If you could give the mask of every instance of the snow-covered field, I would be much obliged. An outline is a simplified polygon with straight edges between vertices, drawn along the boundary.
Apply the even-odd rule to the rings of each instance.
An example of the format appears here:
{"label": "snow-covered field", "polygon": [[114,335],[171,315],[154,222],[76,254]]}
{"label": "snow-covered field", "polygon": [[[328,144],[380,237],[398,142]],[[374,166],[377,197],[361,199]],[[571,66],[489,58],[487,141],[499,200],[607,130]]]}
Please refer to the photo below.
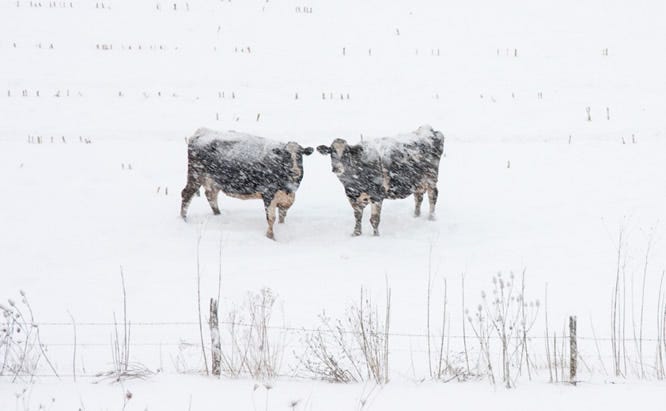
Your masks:
{"label": "snow-covered field", "polygon": [[[71,409],[266,409],[438,409],[446,405],[471,409],[660,409],[665,386],[652,378],[640,381],[633,336],[638,325],[645,272],[645,363],[653,377],[659,285],[666,262],[663,221],[666,199],[665,127],[666,57],[657,39],[666,37],[666,4],[657,1],[611,2],[598,0],[543,2],[336,1],[42,2],[0,1],[0,183],[4,194],[0,214],[0,303],[26,292],[50,358],[63,378],[57,380],[42,361],[36,380],[0,378],[0,410]],[[245,201],[220,196],[221,216],[213,216],[204,196],[193,199],[187,223],[179,218],[180,192],[186,181],[186,138],[200,127],[247,132],[315,147],[341,136],[351,142],[414,130],[427,123],[446,134],[436,221],[412,217],[413,199],[384,202],[380,238],[372,237],[366,209],[363,236],[352,239],[353,213],[327,158],[316,153],[304,159],[304,178],[285,225],[276,226],[276,242],[264,238],[266,224],[261,201]],[[540,369],[532,382],[522,375],[516,390],[506,391],[482,380],[446,384],[430,381],[427,360],[427,298],[430,275],[433,342],[439,339],[444,279],[448,289],[448,334],[451,356],[460,356],[463,315],[461,279],[465,275],[465,306],[474,312],[498,271],[526,275],[526,300],[541,300],[532,348]],[[382,309],[387,283],[391,289],[391,382],[382,388],[367,384],[335,385],[303,379],[296,359],[304,349],[302,330],[318,327],[320,313],[342,318],[363,287]],[[274,323],[285,353],[280,376],[269,382],[185,375],[202,369],[197,318],[197,255],[204,317],[207,322],[208,299],[217,296],[221,268],[221,321],[262,288],[270,288],[278,297]],[[582,365],[580,386],[549,385],[543,344],[546,283],[550,329],[561,337],[569,314],[578,316]],[[162,373],[145,381],[93,385],[95,373],[110,370],[114,314],[122,317],[121,266],[125,277],[133,360]],[[620,265],[623,274],[629,381],[612,376],[611,303],[618,264],[618,239],[623,232]],[[478,345],[467,328],[470,351]],[[77,324],[74,354],[72,317]]]}

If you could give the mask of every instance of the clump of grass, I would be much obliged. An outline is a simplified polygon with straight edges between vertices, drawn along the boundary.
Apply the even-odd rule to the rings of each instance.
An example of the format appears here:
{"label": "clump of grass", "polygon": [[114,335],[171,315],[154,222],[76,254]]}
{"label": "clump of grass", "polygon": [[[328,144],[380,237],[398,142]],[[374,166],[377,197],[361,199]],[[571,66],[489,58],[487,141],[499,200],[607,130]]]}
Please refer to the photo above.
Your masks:
{"label": "clump of grass", "polygon": [[384,314],[380,315],[379,309],[361,288],[359,303],[351,304],[347,311],[345,320],[333,320],[325,314],[320,315],[321,327],[306,334],[304,338],[307,349],[305,354],[300,357],[301,364],[312,377],[338,383],[373,381],[378,384],[386,384],[389,380],[389,359],[391,291],[387,285],[386,294],[386,303]]}
{"label": "clump of grass", "polygon": [[137,362],[130,361],[131,335],[131,325],[127,317],[127,300],[124,273],[121,266],[120,274],[122,287],[123,307],[123,313],[122,322],[120,325],[122,332],[119,331],[119,326],[114,312],[114,332],[111,338],[112,364],[112,369],[108,371],[97,373],[96,377],[103,379],[108,379],[114,382],[119,382],[129,379],[145,379],[154,373],[142,364]]}
{"label": "clump of grass", "polygon": [[41,341],[38,325],[35,320],[33,311],[25,292],[20,290],[21,297],[18,303],[11,299],[7,299],[7,304],[0,304],[0,376],[12,376],[12,382],[24,378],[32,380],[39,369],[41,361],[45,361],[52,372],[58,377],[57,372],[47,356],[47,349]]}
{"label": "clump of grass", "polygon": [[[490,382],[496,384],[495,365],[499,368],[498,376],[507,388],[514,387],[518,376],[522,373],[524,368],[531,379],[531,370],[534,366],[530,356],[529,344],[530,340],[529,334],[537,319],[540,305],[539,301],[526,301],[525,296],[525,288],[524,271],[518,286],[513,272],[506,279],[501,272],[493,277],[492,295],[488,296],[484,291],[481,295],[481,302],[477,307],[474,317],[468,314],[468,321],[479,344],[479,350],[482,355],[480,361],[485,365],[478,368],[486,368]],[[499,349],[499,361],[493,361],[495,351]],[[494,341],[498,341],[499,347],[493,347]]]}

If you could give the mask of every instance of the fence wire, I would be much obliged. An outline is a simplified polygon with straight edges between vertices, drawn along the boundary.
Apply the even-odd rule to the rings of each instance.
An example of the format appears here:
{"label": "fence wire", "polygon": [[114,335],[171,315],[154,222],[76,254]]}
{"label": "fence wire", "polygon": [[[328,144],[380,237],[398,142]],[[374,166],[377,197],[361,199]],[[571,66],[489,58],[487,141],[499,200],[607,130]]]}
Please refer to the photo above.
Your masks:
{"label": "fence wire", "polygon": [[[359,335],[357,331],[348,330],[343,328],[337,329],[285,326],[273,325],[269,325],[265,328],[276,331],[281,331],[289,333],[325,333],[336,334],[341,333],[347,335]],[[67,327],[71,328],[75,325],[77,327],[112,327],[123,326],[123,323],[105,322],[76,322],[76,324],[63,322],[37,322],[29,325],[37,327]],[[189,321],[139,322],[127,322],[128,327],[199,327],[199,322]],[[397,332],[391,331],[387,333],[381,332],[377,333],[391,337],[416,338],[442,338],[442,333],[434,332],[430,333],[402,332]],[[239,322],[219,321],[219,326],[229,326],[251,328],[258,324]],[[596,341],[609,341],[618,340],[611,337],[602,337],[586,336],[577,334],[576,338],[579,340]],[[473,339],[478,338],[472,333],[468,335],[454,334],[444,334],[443,337],[450,339]],[[527,339],[534,340],[553,340],[553,334],[547,337],[544,335],[528,335]],[[664,338],[646,338],[644,337],[639,340],[646,342],[663,342]],[[494,340],[502,339],[495,335],[488,335],[483,338]],[[565,333],[557,336],[557,340],[563,338],[568,339],[569,335]],[[634,341],[630,338],[624,338],[628,341]],[[204,322],[203,325],[206,326],[208,322]]]}

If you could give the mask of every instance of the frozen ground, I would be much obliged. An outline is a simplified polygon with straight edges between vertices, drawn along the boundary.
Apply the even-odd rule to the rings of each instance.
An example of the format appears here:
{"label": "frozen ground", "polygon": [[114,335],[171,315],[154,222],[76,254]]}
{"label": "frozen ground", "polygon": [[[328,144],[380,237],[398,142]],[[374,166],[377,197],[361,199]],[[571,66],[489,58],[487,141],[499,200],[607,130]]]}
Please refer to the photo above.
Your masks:
{"label": "frozen ground", "polygon": [[[462,384],[412,383],[382,387],[363,385],[335,385],[313,382],[279,382],[267,390],[263,385],[248,381],[213,381],[191,376],[160,377],[148,382],[134,382],[121,386],[62,383],[49,382],[35,385],[17,399],[7,388],[19,389],[15,386],[3,387],[0,402],[2,409],[10,410],[37,409],[41,404],[46,409],[69,410],[73,409],[100,410],[159,410],[212,410],[227,409],[250,410],[322,410],[327,411],[350,410],[402,410],[407,409],[432,410],[450,407],[460,410],[483,410],[487,409],[528,411],[536,408],[547,411],[556,410],[636,409],[647,410],[660,410],[663,399],[663,384],[651,383],[626,383],[610,386],[602,384],[581,385],[575,388],[565,385],[529,384],[519,390],[494,389],[487,384],[471,383]],[[133,395],[129,401],[124,400],[128,391]]]}
{"label": "frozen ground", "polygon": [[[591,338],[593,321],[605,357],[610,352],[609,305],[615,278],[619,231],[625,231],[623,260],[629,293],[637,297],[647,245],[653,237],[647,275],[645,335],[653,339],[658,284],[666,262],[662,224],[666,201],[664,104],[666,59],[654,40],[665,36],[662,2],[567,1],[546,5],[525,1],[474,1],[459,5],[436,2],[320,1],[176,2],[140,2],[76,2],[37,7],[22,1],[0,1],[0,182],[4,192],[0,215],[0,299],[15,298],[21,288],[28,293],[52,359],[63,374],[71,373],[72,335],[69,313],[78,321],[78,375],[109,369],[111,328],[107,325],[121,309],[120,266],[125,271],[134,360],[165,371],[155,379],[127,384],[135,395],[126,409],[187,409],[191,393],[193,410],[212,409],[215,402],[229,401],[237,409],[266,408],[265,389],[248,380],[218,382],[176,373],[176,358],[199,337],[196,322],[196,262],[198,238],[204,302],[217,295],[219,250],[222,243],[222,315],[243,302],[247,294],[268,286],[280,297],[279,323],[295,329],[316,326],[319,312],[341,315],[363,286],[382,304],[386,280],[392,288],[393,382],[379,391],[363,385],[340,386],[287,379],[276,381],[268,401],[268,409],[289,409],[289,401],[300,399],[299,409],[356,409],[365,395],[378,392],[366,409],[438,408],[442,405],[530,409],[536,407],[596,409],[654,408],[665,386],[651,382],[606,384],[590,340],[580,343],[592,370],[578,389],[526,382],[515,392],[496,391],[484,382],[461,384],[414,383],[425,377],[425,317],[429,259],[432,267],[433,313],[440,309],[443,278],[449,282],[450,334],[461,334],[460,277],[466,275],[466,305],[473,310],[496,271],[526,273],[528,298],[542,300],[547,282],[549,319],[558,333],[570,313],[579,316],[579,335]],[[222,215],[213,217],[204,198],[194,198],[187,224],[177,216],[186,175],[185,138],[201,126],[242,131],[313,146],[341,137],[353,141],[413,130],[427,122],[448,136],[440,172],[438,221],[411,218],[413,199],[384,203],[380,238],[372,238],[366,216],[364,237],[350,238],[354,216],[327,159],[316,153],[304,159],[305,176],[285,225],[276,228],[276,243],[266,239],[262,202],[219,197]],[[46,377],[30,387],[34,399],[28,408],[14,404],[23,385],[0,384],[0,409],[32,409],[56,396],[53,409],[121,409],[121,387],[70,382],[68,376],[61,382]],[[288,353],[303,348],[297,332],[287,335]],[[196,349],[189,349],[190,367],[197,368]],[[653,349],[645,359],[653,364]]]}

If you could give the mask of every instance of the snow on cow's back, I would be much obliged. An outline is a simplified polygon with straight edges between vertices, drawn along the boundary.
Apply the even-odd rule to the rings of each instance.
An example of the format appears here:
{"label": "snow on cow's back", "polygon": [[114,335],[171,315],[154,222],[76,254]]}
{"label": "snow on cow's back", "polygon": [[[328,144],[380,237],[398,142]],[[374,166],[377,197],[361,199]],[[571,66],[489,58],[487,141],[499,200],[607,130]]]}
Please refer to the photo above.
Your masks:
{"label": "snow on cow's back", "polygon": [[227,131],[219,131],[206,128],[199,128],[187,142],[194,147],[210,147],[211,144],[218,144],[218,152],[221,157],[250,162],[260,161],[267,156],[274,154],[273,149],[281,147],[283,144],[279,142],[261,137],[231,130]]}
{"label": "snow on cow's back", "polygon": [[436,137],[441,133],[437,132],[429,125],[423,125],[413,132],[399,134],[389,137],[385,137],[363,141],[362,144],[364,148],[364,155],[367,160],[375,160],[380,158],[387,162],[396,150],[404,152],[409,150],[409,147],[416,149],[416,143],[424,141]]}

